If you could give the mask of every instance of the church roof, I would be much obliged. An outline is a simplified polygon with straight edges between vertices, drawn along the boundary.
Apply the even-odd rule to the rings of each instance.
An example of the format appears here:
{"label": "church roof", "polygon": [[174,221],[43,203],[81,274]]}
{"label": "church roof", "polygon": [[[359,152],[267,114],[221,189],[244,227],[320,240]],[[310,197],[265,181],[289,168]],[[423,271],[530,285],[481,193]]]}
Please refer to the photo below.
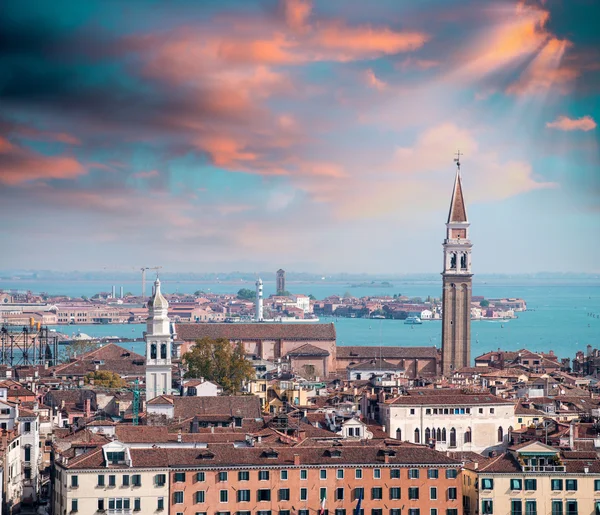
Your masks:
{"label": "church roof", "polygon": [[461,177],[459,171],[457,171],[453,191],[447,223],[460,222],[467,222],[467,216],[462,189]]}
{"label": "church roof", "polygon": [[167,309],[169,305],[167,301],[160,291],[160,281],[157,277],[154,283],[154,294],[148,303],[148,307],[152,307],[155,309]]}

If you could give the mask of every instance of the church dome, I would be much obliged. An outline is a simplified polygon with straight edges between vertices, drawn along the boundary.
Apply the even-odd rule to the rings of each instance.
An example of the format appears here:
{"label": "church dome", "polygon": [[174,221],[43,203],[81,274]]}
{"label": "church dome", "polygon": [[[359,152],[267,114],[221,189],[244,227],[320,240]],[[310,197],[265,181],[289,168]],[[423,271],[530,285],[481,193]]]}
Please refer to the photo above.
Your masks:
{"label": "church dome", "polygon": [[148,302],[148,307],[156,309],[168,309],[168,302],[162,294],[160,290],[160,281],[157,276],[154,285],[154,294]]}

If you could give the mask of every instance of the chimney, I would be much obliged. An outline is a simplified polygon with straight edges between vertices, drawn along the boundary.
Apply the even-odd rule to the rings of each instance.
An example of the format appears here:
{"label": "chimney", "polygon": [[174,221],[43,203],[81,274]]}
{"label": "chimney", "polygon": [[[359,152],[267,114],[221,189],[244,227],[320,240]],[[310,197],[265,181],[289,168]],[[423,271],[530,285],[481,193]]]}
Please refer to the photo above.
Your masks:
{"label": "chimney", "polygon": [[177,436],[177,441],[178,443],[182,443],[182,433],[180,429]]}
{"label": "chimney", "polygon": [[84,411],[86,418],[89,418],[91,415],[91,402],[90,398],[86,398],[84,402]]}
{"label": "chimney", "polygon": [[478,462],[474,462],[474,469],[477,470],[478,470],[479,463]]}
{"label": "chimney", "polygon": [[296,466],[300,465],[300,458],[299,454],[294,454],[294,465]]}
{"label": "chimney", "polygon": [[385,464],[389,464],[390,461],[389,456],[388,454],[384,454],[384,462]]}
{"label": "chimney", "polygon": [[584,473],[587,474],[589,473],[589,467],[585,466],[587,467],[584,467]]}
{"label": "chimney", "polygon": [[61,401],[61,409],[64,409],[65,407],[65,403],[64,399],[62,400]]}

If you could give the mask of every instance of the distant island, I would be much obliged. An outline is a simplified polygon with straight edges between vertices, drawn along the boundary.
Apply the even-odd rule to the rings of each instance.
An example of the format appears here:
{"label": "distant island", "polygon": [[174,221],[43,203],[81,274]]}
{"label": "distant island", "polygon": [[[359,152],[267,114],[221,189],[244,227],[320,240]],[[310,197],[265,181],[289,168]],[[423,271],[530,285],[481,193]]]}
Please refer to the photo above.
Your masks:
{"label": "distant island", "polygon": [[374,281],[370,281],[372,282],[364,282],[355,284],[351,284],[350,288],[367,287],[372,287],[389,288],[393,287],[393,284],[387,281],[378,282]]}

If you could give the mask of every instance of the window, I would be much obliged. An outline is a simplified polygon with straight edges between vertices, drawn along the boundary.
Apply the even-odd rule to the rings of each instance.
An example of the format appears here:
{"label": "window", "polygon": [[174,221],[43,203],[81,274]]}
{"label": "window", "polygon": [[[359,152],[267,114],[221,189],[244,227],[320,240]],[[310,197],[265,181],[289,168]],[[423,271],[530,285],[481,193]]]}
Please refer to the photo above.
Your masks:
{"label": "window", "polygon": [[420,509],[416,508],[410,508],[408,511],[408,515],[420,515]]}
{"label": "window", "polygon": [[250,475],[249,471],[239,471],[238,474],[238,481],[249,481],[249,477]]}
{"label": "window", "polygon": [[354,489],[354,499],[352,500],[364,499],[364,488],[362,487],[358,487]]}
{"label": "window", "polygon": [[29,422],[25,422],[24,425],[24,432],[31,432],[31,423]]}
{"label": "window", "polygon": [[453,487],[447,489],[447,499],[450,500],[457,500],[457,488]]}
{"label": "window", "polygon": [[176,504],[183,504],[184,502],[184,492],[182,491],[177,491],[173,493],[173,503]]}
{"label": "window", "polygon": [[139,498],[135,498],[134,501],[134,511],[141,511],[141,499]]}
{"label": "window", "polygon": [[327,479],[327,470],[325,469],[320,469],[320,479],[323,480]]}
{"label": "window", "polygon": [[418,428],[417,427],[414,431],[414,442],[416,443],[420,443],[420,432]]}
{"label": "window", "polygon": [[117,464],[125,461],[125,453],[126,452],[123,451],[119,452],[106,452],[107,461],[113,464]]}
{"label": "window", "polygon": [[223,471],[218,473],[218,482],[227,482],[228,478],[228,472],[225,471],[224,473]]}
{"label": "window", "polygon": [[250,490],[246,489],[242,489],[237,491],[237,501],[240,502],[250,502]]}
{"label": "window", "polygon": [[376,508],[371,510],[371,515],[382,515],[382,509],[381,509]]}
{"label": "window", "polygon": [[537,490],[537,479],[525,479],[525,490],[528,491],[533,491]]}
{"label": "window", "polygon": [[449,479],[456,479],[458,474],[458,473],[457,469],[446,469],[446,478]]}
{"label": "window", "polygon": [[536,515],[537,511],[537,504],[535,500],[526,500],[525,507],[526,505],[526,515]]}
{"label": "window", "polygon": [[335,500],[344,500],[344,488],[342,487],[337,487],[335,493]]}
{"label": "window", "polygon": [[600,491],[600,479],[596,479],[595,481],[594,479],[594,490],[596,491]]}
{"label": "window", "polygon": [[266,471],[262,470],[258,472],[258,479],[261,481],[268,481],[269,479],[269,472],[268,470]]}
{"label": "window", "polygon": [[446,511],[446,515],[458,515],[458,510],[454,508],[448,508]]}
{"label": "window", "polygon": [[482,502],[482,515],[492,515],[493,513],[493,501],[490,499],[483,499]]}
{"label": "window", "polygon": [[105,485],[105,476],[103,475],[98,475],[97,478],[97,486],[100,487],[104,487]]}
{"label": "window", "polygon": [[111,487],[115,487],[116,485],[116,476],[114,475],[109,475],[108,478],[108,486]]}
{"label": "window", "polygon": [[320,492],[319,499],[322,501],[327,498],[327,488],[323,487],[320,488]]}
{"label": "window", "polygon": [[163,511],[164,509],[164,498],[161,497],[157,499],[157,511]]}
{"label": "window", "polygon": [[31,461],[31,447],[29,446],[25,446],[24,451],[24,460],[27,462]]}
{"label": "window", "polygon": [[563,480],[561,479],[552,479],[551,482],[551,490],[554,491],[562,491],[563,489]]}
{"label": "window", "polygon": [[435,508],[431,508],[430,511],[430,515],[438,515],[438,510]]}
{"label": "window", "polygon": [[410,415],[415,415],[415,410],[416,409],[412,408],[410,410]]}
{"label": "window", "polygon": [[298,515],[309,515],[309,510],[298,510]]}
{"label": "window", "polygon": [[483,408],[479,408],[478,410],[479,414],[483,414]]}
{"label": "window", "polygon": [[377,468],[373,469],[373,475],[374,479],[380,479],[381,477],[381,469]]}
{"label": "window", "polygon": [[287,488],[281,488],[283,489],[279,489],[278,496],[279,501],[289,501],[290,499],[290,490]]}
{"label": "window", "polygon": [[439,473],[438,469],[428,469],[428,478],[431,479],[438,479],[439,475]]}
{"label": "window", "polygon": [[344,470],[342,469],[337,469],[336,473],[336,477],[339,481],[339,479],[344,479]]}
{"label": "window", "polygon": [[362,473],[362,469],[357,468],[356,470],[355,468],[355,479],[362,479],[363,475]]}
{"label": "window", "polygon": [[393,479],[400,479],[400,469],[390,469],[390,478]]}
{"label": "window", "polygon": [[503,442],[504,436],[503,432],[503,428],[500,426],[498,429],[498,442]]}
{"label": "window", "polygon": [[258,490],[257,491],[257,499],[259,502],[262,501],[270,501],[271,499],[271,490],[267,489],[260,489]]}
{"label": "window", "polygon": [[[401,515],[401,510],[397,508],[392,508],[394,509],[390,509],[389,514],[390,515]],[[434,514],[437,515],[437,514],[438,513]]]}
{"label": "window", "polygon": [[430,487],[430,499],[433,500],[437,500],[437,488],[435,487]]}
{"label": "window", "polygon": [[228,490],[220,490],[219,493],[219,501],[222,503],[227,503],[228,501]]}
{"label": "window", "polygon": [[399,500],[401,497],[401,489],[398,487],[391,487],[389,490],[390,501],[391,500]]}
{"label": "window", "polygon": [[409,500],[415,500],[419,499],[419,488],[417,487],[410,487],[408,490],[408,496]]}
{"label": "window", "polygon": [[455,428],[451,428],[450,433],[450,438],[449,447],[453,448],[457,446],[456,430]]}
{"label": "window", "polygon": [[577,491],[578,487],[577,480],[575,479],[567,479],[565,482],[566,490],[569,491]]}
{"label": "window", "polygon": [[105,499],[98,499],[97,502],[97,511],[103,512],[105,510],[104,505],[105,507],[104,500]]}
{"label": "window", "polygon": [[522,515],[522,501],[517,499],[513,499],[512,501],[511,499],[511,515]]}
{"label": "window", "polygon": [[78,510],[78,501],[77,499],[73,499],[71,502],[71,512],[77,512]]}
{"label": "window", "polygon": [[511,479],[510,484],[510,489],[514,491],[518,491],[522,490],[522,479]]}
{"label": "window", "polygon": [[155,475],[155,485],[158,486],[164,486],[166,482],[166,475],[164,474],[159,474]]}
{"label": "window", "polygon": [[290,515],[290,510],[280,510],[279,513],[279,515]]}
{"label": "window", "polygon": [[552,503],[552,515],[563,515],[563,504],[562,500],[553,500]]}
{"label": "window", "polygon": [[185,482],[185,472],[177,472],[175,473],[174,474],[174,482]]}
{"label": "window", "polygon": [[490,408],[490,414],[494,414],[495,412],[495,408]]}
{"label": "window", "polygon": [[122,478],[122,486],[129,486],[130,482],[130,476],[128,475],[123,475]]}
{"label": "window", "polygon": [[381,500],[382,498],[382,488],[378,487],[375,487],[371,489],[371,499],[374,500]]}
{"label": "window", "polygon": [[472,434],[470,426],[465,432],[464,435],[464,443],[471,443],[472,441]]}
{"label": "window", "polygon": [[408,475],[409,479],[418,479],[419,477],[419,469],[409,469],[408,471]]}
{"label": "window", "polygon": [[287,480],[288,478],[288,470],[281,470],[280,473],[280,479],[283,480]]}
{"label": "window", "polygon": [[204,490],[200,490],[195,492],[195,503],[199,504],[200,503],[204,503],[205,501],[205,492]]}
{"label": "window", "polygon": [[300,479],[303,480],[307,480],[307,471],[306,469],[302,469],[300,472]]}
{"label": "window", "polygon": [[569,515],[577,515],[578,511],[577,505],[577,501],[575,500],[567,500],[566,503],[566,514]]}
{"label": "window", "polygon": [[302,501],[306,501],[308,498],[308,489],[306,488],[301,488],[300,491],[300,500]]}
{"label": "window", "polygon": [[335,509],[335,515],[346,515],[346,511],[345,509],[341,509],[337,508],[339,509]]}
{"label": "window", "polygon": [[489,478],[483,478],[482,481],[482,489],[485,490],[492,490],[493,488],[493,479]]}
{"label": "window", "polygon": [[141,485],[141,475],[139,474],[134,474],[131,479],[133,480],[131,482],[134,487],[140,487]]}

